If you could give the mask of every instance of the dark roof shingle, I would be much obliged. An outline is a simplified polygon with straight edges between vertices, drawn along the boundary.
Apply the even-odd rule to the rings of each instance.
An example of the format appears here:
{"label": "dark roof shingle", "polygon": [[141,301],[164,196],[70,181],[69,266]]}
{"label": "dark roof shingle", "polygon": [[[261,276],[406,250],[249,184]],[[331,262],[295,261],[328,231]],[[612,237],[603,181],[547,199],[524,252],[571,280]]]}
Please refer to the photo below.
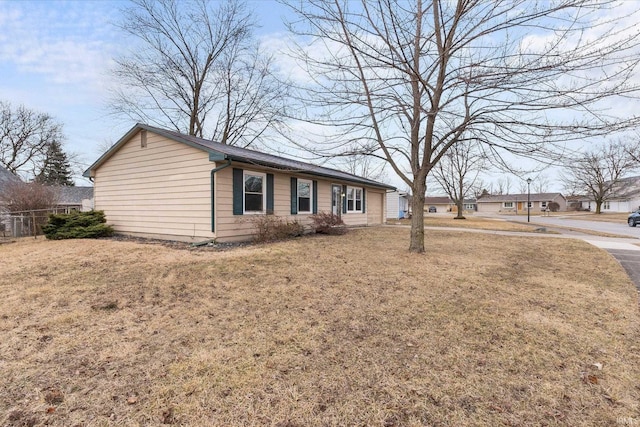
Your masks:
{"label": "dark roof shingle", "polygon": [[296,172],[348,181],[385,189],[395,189],[395,187],[341,171],[295,160],[247,149],[223,144],[174,131],[157,128],[143,124],[137,124],[107,152],[85,171],[84,176],[91,176],[91,171],[96,169],[105,161],[125,142],[139,130],[144,129],[171,139],[208,152],[212,155],[219,155],[225,159],[248,163],[290,172]]}

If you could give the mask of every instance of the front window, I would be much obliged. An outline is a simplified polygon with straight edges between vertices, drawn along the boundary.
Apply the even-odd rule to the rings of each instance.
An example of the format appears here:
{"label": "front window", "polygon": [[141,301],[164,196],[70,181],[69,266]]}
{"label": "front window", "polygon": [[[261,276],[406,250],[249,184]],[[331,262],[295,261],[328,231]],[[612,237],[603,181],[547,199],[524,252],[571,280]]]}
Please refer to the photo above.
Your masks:
{"label": "front window", "polygon": [[605,210],[609,210],[610,208],[610,203],[609,201],[605,201],[604,203],[603,201],[603,209]]}
{"label": "front window", "polygon": [[259,213],[264,212],[265,200],[265,190],[264,192],[265,175],[263,174],[251,172],[244,172],[244,213]]}
{"label": "front window", "polygon": [[298,213],[311,213],[312,187],[311,181],[301,180],[299,178],[297,185],[298,209]]}
{"label": "front window", "polygon": [[548,202],[545,201],[541,202],[541,208],[547,208],[547,203]]}
{"label": "front window", "polygon": [[464,204],[464,209],[468,210],[472,210],[476,208],[475,207],[474,204]]}
{"label": "front window", "polygon": [[533,203],[532,202],[528,202],[527,205],[528,208],[532,208],[533,207]]}
{"label": "front window", "polygon": [[362,188],[348,187],[347,190],[347,212],[362,212]]}
{"label": "front window", "polygon": [[504,202],[503,205],[504,208],[513,208],[513,202]]}

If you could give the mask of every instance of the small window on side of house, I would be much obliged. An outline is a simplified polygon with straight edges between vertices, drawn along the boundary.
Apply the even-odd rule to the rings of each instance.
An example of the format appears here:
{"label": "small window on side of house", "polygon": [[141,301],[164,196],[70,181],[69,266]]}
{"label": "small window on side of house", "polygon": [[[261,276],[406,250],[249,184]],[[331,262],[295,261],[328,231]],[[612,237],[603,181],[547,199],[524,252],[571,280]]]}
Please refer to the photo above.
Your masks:
{"label": "small window on side of house", "polygon": [[307,180],[298,179],[297,184],[298,211],[298,213],[311,213],[312,209],[311,203],[312,199],[312,182]]}
{"label": "small window on side of house", "polygon": [[503,205],[504,208],[513,208],[513,202],[504,202]]}
{"label": "small window on side of house", "polygon": [[244,213],[265,213],[266,196],[265,185],[266,179],[266,175],[262,173],[252,172],[248,172],[244,171]]}

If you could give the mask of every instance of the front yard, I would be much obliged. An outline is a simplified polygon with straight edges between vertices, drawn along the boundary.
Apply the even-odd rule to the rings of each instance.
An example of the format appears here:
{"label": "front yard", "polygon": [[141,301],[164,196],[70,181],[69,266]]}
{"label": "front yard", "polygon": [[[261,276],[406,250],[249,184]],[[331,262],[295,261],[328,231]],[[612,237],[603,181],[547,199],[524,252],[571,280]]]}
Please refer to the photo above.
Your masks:
{"label": "front yard", "polygon": [[307,237],[283,243],[243,247],[224,251],[194,250],[111,240],[49,241],[28,239],[0,246],[2,305],[0,309],[0,425],[104,426],[163,425],[329,426],[334,425],[398,426],[592,426],[619,425],[619,420],[640,420],[640,316],[637,292],[620,266],[608,254],[579,241],[531,237],[523,238],[428,230],[426,255],[408,254],[408,229],[378,228],[356,230],[339,237]]}

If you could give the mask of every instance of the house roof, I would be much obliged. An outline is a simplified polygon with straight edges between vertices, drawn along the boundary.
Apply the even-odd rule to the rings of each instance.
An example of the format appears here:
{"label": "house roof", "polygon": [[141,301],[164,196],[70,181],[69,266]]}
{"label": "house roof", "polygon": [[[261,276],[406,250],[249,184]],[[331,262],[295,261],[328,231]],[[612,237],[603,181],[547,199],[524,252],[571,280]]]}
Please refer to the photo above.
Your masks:
{"label": "house roof", "polygon": [[8,170],[4,167],[0,165],[0,188],[4,187],[5,184],[16,182],[21,182],[21,179],[17,176]]}
{"label": "house roof", "polygon": [[61,186],[57,187],[58,195],[58,205],[82,205],[82,201],[86,199],[93,199],[93,187],[85,186]]}
{"label": "house roof", "polygon": [[640,195],[640,176],[633,176],[620,179],[618,181],[612,188],[611,194],[608,198],[609,200],[622,199],[630,199],[636,197]]}
{"label": "house roof", "polygon": [[552,201],[559,197],[565,198],[561,193],[533,193],[529,194],[525,193],[523,194],[492,195],[485,195],[481,196],[477,199],[477,203],[489,203],[504,202],[525,201],[530,200],[531,202],[548,201]]}
{"label": "house roof", "polygon": [[425,204],[451,204],[452,202],[449,197],[445,196],[432,196],[430,197],[425,197]]}
{"label": "house roof", "polygon": [[183,143],[192,147],[208,152],[210,161],[222,161],[227,160],[253,164],[289,172],[299,172],[311,175],[336,179],[384,189],[395,189],[395,187],[341,171],[295,160],[243,148],[223,144],[174,131],[158,128],[138,123],[92,165],[84,172],[83,176],[88,177],[93,176],[92,172],[96,170],[133,136],[139,131],[143,129],[160,135],[177,142]]}

